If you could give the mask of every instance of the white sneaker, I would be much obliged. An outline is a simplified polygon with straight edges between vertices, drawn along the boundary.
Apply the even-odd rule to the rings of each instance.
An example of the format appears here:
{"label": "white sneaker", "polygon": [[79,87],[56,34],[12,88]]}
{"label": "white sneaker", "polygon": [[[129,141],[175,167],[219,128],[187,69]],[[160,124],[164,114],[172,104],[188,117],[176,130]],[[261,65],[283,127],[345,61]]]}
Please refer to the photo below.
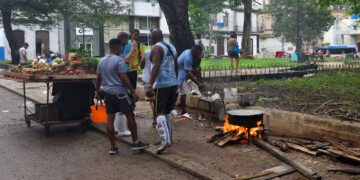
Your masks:
{"label": "white sneaker", "polygon": [[178,114],[178,112],[174,109],[169,113],[173,116],[177,116]]}
{"label": "white sneaker", "polygon": [[131,132],[129,131],[122,131],[124,132],[119,132],[118,135],[121,136],[131,136]]}
{"label": "white sneaker", "polygon": [[180,117],[180,119],[191,119],[193,118],[189,115],[191,114],[186,113],[184,115],[183,113]]}

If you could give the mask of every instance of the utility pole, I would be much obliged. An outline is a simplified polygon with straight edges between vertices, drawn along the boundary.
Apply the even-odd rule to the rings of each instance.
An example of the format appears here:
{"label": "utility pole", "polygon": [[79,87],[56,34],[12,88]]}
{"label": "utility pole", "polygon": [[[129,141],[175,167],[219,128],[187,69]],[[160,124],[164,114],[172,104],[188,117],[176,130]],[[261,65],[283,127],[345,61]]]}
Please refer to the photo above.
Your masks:
{"label": "utility pole", "polygon": [[296,26],[296,52],[298,60],[298,62],[303,62],[302,44],[302,39],[303,33],[304,32],[300,31],[301,24],[300,23],[301,14],[302,10],[302,6],[300,2],[298,0],[297,3],[297,16],[296,21],[297,19]]}

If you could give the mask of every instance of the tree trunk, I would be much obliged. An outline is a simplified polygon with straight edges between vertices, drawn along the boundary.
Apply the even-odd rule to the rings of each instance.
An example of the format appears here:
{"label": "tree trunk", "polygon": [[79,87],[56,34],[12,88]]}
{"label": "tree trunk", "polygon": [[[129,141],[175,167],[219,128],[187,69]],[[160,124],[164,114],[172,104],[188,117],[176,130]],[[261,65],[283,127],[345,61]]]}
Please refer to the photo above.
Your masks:
{"label": "tree trunk", "polygon": [[164,13],[169,27],[170,35],[170,40],[174,45],[179,55],[185,50],[190,48],[194,45],[194,41],[190,28],[188,12],[188,6],[189,0],[159,0],[159,3],[161,8]]}
{"label": "tree trunk", "polygon": [[104,41],[104,26],[103,24],[99,26],[99,53],[100,57],[104,57],[105,56]]}
{"label": "tree trunk", "polygon": [[251,52],[252,47],[251,46],[251,38],[252,24],[251,20],[252,8],[252,0],[242,0],[244,7],[244,21],[243,34],[241,46],[242,52],[242,57],[246,58],[248,55],[252,55]]}
{"label": "tree trunk", "polygon": [[16,53],[19,49],[19,46],[17,42],[13,33],[11,22],[11,9],[7,8],[8,7],[4,7],[1,10],[3,25],[6,37],[8,41],[10,48],[11,52],[12,64],[18,64],[19,62],[19,61],[16,57]]}

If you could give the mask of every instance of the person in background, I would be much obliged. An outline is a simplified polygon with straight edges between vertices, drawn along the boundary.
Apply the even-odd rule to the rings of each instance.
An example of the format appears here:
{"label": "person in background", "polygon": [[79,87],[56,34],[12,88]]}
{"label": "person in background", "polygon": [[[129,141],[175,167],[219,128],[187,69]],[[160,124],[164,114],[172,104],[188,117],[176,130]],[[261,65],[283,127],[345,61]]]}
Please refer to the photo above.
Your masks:
{"label": "person in background", "polygon": [[20,49],[19,48],[20,59],[19,63],[21,64],[22,63],[27,63],[28,59],[27,58],[27,48],[29,47],[28,43],[24,43]]}
{"label": "person in background", "polygon": [[134,89],[136,89],[137,83],[138,72],[137,72],[141,58],[142,57],[144,53],[144,49],[142,45],[139,43],[139,39],[140,31],[136,29],[134,29],[131,33],[131,38],[128,42],[124,47],[123,49],[123,53],[124,57],[127,57],[129,55],[132,48],[132,43],[136,42],[137,43],[137,47],[134,49],[135,51],[129,59],[125,59],[125,61],[127,65],[127,74],[132,85],[133,85]]}
{"label": "person in background", "polygon": [[[151,74],[152,64],[150,60],[151,49],[147,50],[146,50],[143,55],[140,64],[140,66],[143,71],[142,78],[144,90],[144,93],[146,93],[149,88],[150,78]],[[153,114],[152,119],[152,125],[155,129],[157,123],[156,120],[156,115],[154,109],[154,99],[150,99],[145,96],[145,101],[148,101],[152,110]],[[153,45],[149,38],[149,42],[151,46]],[[152,32],[151,30],[150,32]]]}
{"label": "person in background", "polygon": [[162,31],[159,29],[155,29],[151,34],[151,39],[154,44],[151,50],[150,59],[152,63],[152,67],[149,85],[149,87],[146,92],[146,96],[149,98],[154,98],[156,118],[157,123],[156,128],[161,139],[161,143],[158,149],[157,148],[157,153],[162,153],[172,142],[172,133],[173,135],[172,126],[172,117],[170,113],[173,107],[173,100],[175,99],[177,88],[177,73],[178,67],[176,57],[177,52],[174,46],[170,43],[164,41]]}
{"label": "person in background", "polygon": [[120,56],[122,45],[121,40],[117,39],[111,39],[109,42],[110,54],[101,59],[98,64],[97,73],[96,91],[95,98],[100,100],[100,86],[103,86],[102,90],[104,98],[107,116],[107,123],[106,127],[111,146],[109,153],[111,155],[118,153],[118,149],[115,144],[114,129],[114,120],[116,112],[121,112],[125,114],[127,118],[128,126],[131,132],[133,143],[131,146],[131,150],[138,150],[143,149],[149,147],[149,144],[145,142],[139,141],[137,135],[137,126],[135,120],[135,116],[133,112],[133,108],[135,107],[135,102],[139,99],[133,87],[130,82],[126,73],[126,67],[124,59]]}
{"label": "person in background", "polygon": [[[193,62],[197,60],[195,59],[200,59],[201,57],[202,48],[200,46],[196,45],[190,49],[184,50],[178,58],[177,60],[178,64],[178,93],[180,96],[180,102],[181,110],[182,110],[180,118],[183,119],[191,119],[191,115],[186,112],[186,96],[189,92],[188,85],[187,87],[186,77],[187,77],[193,81],[194,83],[198,85],[199,89],[202,89],[203,85],[196,77],[194,72],[193,71]],[[174,99],[177,99],[177,95],[176,98]]]}
{"label": "person in background", "polygon": [[230,63],[231,71],[235,70],[234,69],[233,62],[233,58],[237,59],[236,60],[236,70],[238,69],[239,63],[239,53],[234,50],[239,47],[237,39],[236,39],[237,37],[235,33],[233,33],[232,32],[231,37],[227,42],[228,55],[230,59]]}
{"label": "person in background", "polygon": [[195,45],[202,47],[203,43],[202,45],[201,34],[196,34],[197,37],[195,41]]}

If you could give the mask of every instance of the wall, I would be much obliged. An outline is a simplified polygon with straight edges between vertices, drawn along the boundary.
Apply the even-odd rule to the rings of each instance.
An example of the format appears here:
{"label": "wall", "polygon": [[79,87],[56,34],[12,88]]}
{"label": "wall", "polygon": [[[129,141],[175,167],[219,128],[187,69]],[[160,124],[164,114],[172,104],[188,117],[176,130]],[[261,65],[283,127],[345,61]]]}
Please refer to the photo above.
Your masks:
{"label": "wall", "polygon": [[275,56],[276,51],[281,51],[283,50],[291,53],[295,51],[295,45],[294,45],[290,43],[284,43],[284,47],[283,45],[279,38],[273,37],[268,37],[266,38],[260,38],[260,43],[259,41],[260,47],[260,54],[261,58],[271,58],[275,57]]}
{"label": "wall", "polygon": [[[25,42],[29,43],[29,47],[27,50],[27,58],[30,60],[36,58],[36,39],[35,32],[39,30],[45,30],[49,31],[49,50],[55,52],[59,52],[60,54],[64,54],[65,45],[64,44],[64,38],[63,27],[62,25],[58,26],[53,26],[55,27],[50,30],[44,29],[39,26],[33,26],[29,27],[29,26],[18,25],[14,25],[12,26],[13,30],[23,30],[24,32],[24,36]],[[5,47],[5,59],[10,60],[11,60],[11,53],[9,45],[2,27],[1,29],[0,27],[0,32],[3,38],[0,42],[1,45],[2,43]],[[60,24],[63,24],[62,21]]]}

